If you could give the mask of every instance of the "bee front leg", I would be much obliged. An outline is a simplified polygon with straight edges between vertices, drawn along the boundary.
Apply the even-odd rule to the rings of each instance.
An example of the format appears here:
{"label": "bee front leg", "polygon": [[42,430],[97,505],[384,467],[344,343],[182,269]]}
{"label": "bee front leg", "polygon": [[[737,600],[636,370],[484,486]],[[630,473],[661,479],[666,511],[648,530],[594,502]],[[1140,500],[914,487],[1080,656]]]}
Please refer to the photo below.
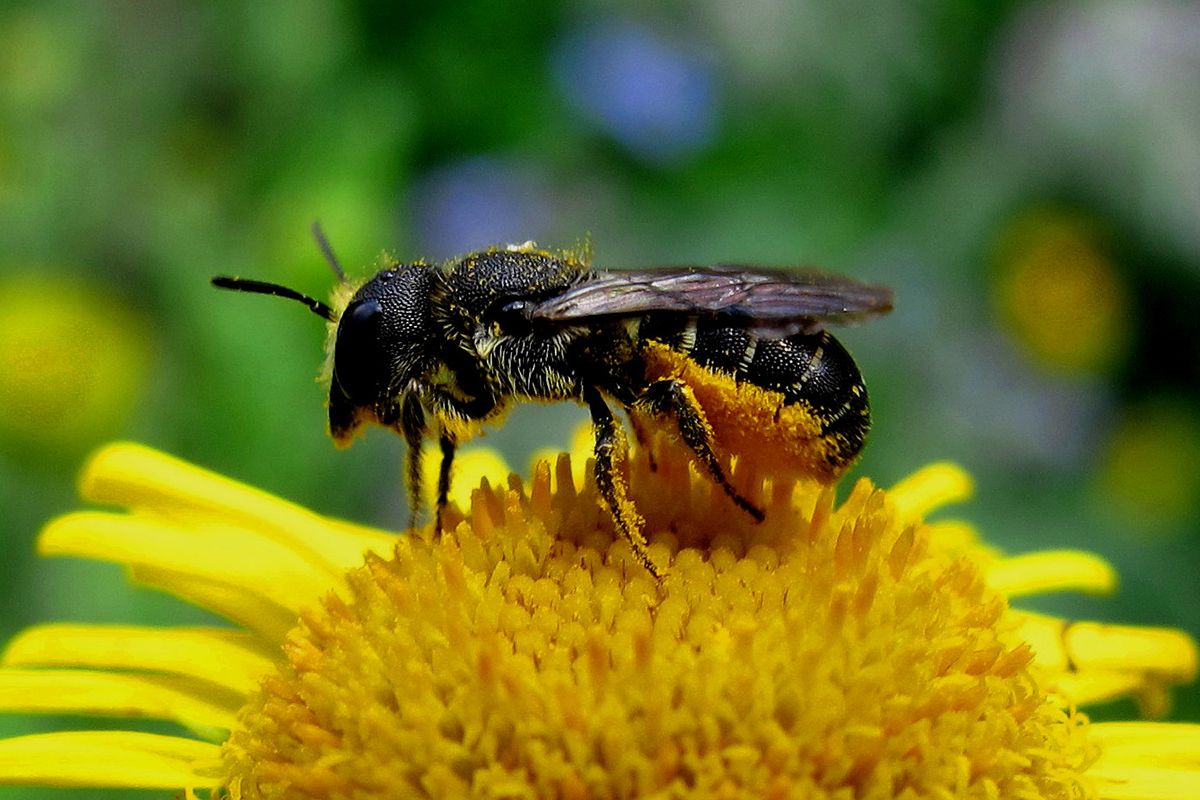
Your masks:
{"label": "bee front leg", "polygon": [[492,393],[484,392],[464,400],[443,387],[435,387],[422,397],[431,414],[437,422],[439,447],[441,452],[434,517],[435,535],[442,534],[444,512],[448,504],[448,496],[451,484],[451,473],[458,442],[452,431],[456,426],[486,419],[497,411],[497,399]]}
{"label": "bee front leg", "polygon": [[622,427],[596,388],[587,386],[583,393],[583,399],[588,405],[592,420],[595,438],[594,453],[595,457],[594,472],[598,491],[608,507],[618,531],[628,543],[636,559],[656,578],[662,577],[648,557],[646,540],[642,531],[643,521],[628,497],[628,485],[620,471],[627,454],[627,445]]}
{"label": "bee front leg", "polygon": [[443,529],[443,513],[448,503],[448,495],[451,479],[451,470],[458,442],[444,432],[439,436],[439,443],[442,456],[439,469],[435,515],[435,534],[440,536]]}
{"label": "bee front leg", "polygon": [[760,523],[765,517],[764,512],[742,497],[729,482],[712,447],[713,430],[690,388],[681,381],[666,378],[654,382],[636,399],[635,406],[656,415],[669,414],[673,415],[678,429],[683,440],[716,484],[720,486],[736,505]]}
{"label": "bee front leg", "polygon": [[415,529],[420,508],[423,444],[426,428],[424,411],[419,401],[409,394],[403,401],[400,417],[400,429],[407,446],[406,461],[406,489],[410,512],[409,527]]}

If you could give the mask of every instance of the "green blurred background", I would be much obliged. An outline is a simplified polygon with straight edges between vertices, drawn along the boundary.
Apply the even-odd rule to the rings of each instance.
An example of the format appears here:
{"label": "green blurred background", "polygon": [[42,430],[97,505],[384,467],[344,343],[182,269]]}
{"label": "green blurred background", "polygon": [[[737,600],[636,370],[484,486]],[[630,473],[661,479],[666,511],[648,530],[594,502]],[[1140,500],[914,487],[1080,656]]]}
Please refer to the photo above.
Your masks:
{"label": "green blurred background", "polygon": [[[209,276],[231,274],[277,281],[323,298],[333,281],[308,228],[318,219],[350,272],[366,275],[383,249],[402,259],[441,258],[507,241],[568,248],[590,238],[599,267],[728,262],[814,265],[895,287],[895,314],[841,334],[868,378],[876,416],[874,436],[857,472],[887,486],[930,460],[955,459],[976,475],[979,496],[959,512],[1009,551],[1084,546],[1115,561],[1124,583],[1116,598],[1057,597],[1034,605],[1071,616],[1200,630],[1200,5],[1165,1],[826,3],[782,0],[611,2],[456,0],[413,8],[381,2],[62,2],[7,2],[0,11],[0,517],[3,521],[0,638],[41,620],[205,622],[202,612],[124,584],[116,567],[32,557],[38,526],[77,505],[72,484],[83,457],[114,437],[141,441],[331,514],[396,528],[407,519],[400,486],[402,442],[378,430],[344,453],[326,439],[319,371],[324,325],[294,303],[213,291]],[[565,405],[524,408],[488,439],[522,469],[534,448],[565,445],[582,411]],[[1200,720],[1200,690],[1182,690],[1172,716]],[[39,730],[58,721],[5,718],[0,734]],[[49,796],[47,791],[5,790],[5,796]],[[1130,715],[1132,706],[1094,711]]]}

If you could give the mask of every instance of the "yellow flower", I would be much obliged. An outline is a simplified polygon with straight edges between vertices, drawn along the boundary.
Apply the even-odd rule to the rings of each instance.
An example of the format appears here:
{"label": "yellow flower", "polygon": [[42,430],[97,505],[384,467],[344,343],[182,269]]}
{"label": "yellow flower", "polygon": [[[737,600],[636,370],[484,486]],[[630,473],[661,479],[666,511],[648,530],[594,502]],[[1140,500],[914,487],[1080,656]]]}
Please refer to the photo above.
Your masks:
{"label": "yellow flower", "polygon": [[72,279],[40,274],[30,270],[13,270],[0,279],[0,445],[10,441],[32,452],[74,452],[82,441],[87,449],[113,432],[130,412],[144,382],[150,357],[149,338],[142,320],[123,300]]}
{"label": "yellow flower", "polygon": [[0,675],[0,707],[13,711],[76,712],[171,719],[191,733],[174,736],[115,731],[55,733],[0,741],[0,782],[221,790],[234,797],[468,797],[1191,798],[1200,795],[1200,726],[1140,722],[1089,724],[1073,705],[1133,694],[1160,711],[1167,686],[1191,679],[1196,668],[1195,645],[1181,632],[1071,623],[1009,609],[1006,596],[1057,590],[1107,591],[1113,571],[1093,555],[1061,551],[1006,558],[982,546],[962,522],[923,523],[925,514],[970,492],[968,479],[952,465],[932,465],[886,493],[861,480],[839,506],[829,488],[762,482],[754,498],[768,513],[756,526],[670,447],[656,443],[655,471],[643,454],[630,459],[630,486],[665,578],[659,583],[637,564],[598,503],[591,482],[572,479],[570,457],[537,464],[528,485],[515,475],[493,487],[486,478],[436,542],[418,531],[400,537],[326,518],[136,445],[113,445],[95,456],[82,479],[85,497],[129,511],[75,513],[50,523],[39,540],[41,552],[102,558],[126,564],[133,579],[173,593],[237,622],[237,629],[52,625],[27,630],[9,645]]}
{"label": "yellow flower", "polygon": [[1200,413],[1194,405],[1165,397],[1130,403],[1122,409],[1109,434],[1095,481],[1098,494],[1132,534],[1145,536],[1183,530],[1189,522],[1200,516]]}
{"label": "yellow flower", "polygon": [[1009,330],[1030,355],[1047,367],[1069,373],[1103,372],[1119,364],[1129,348],[1131,292],[1111,252],[1111,238],[1097,221],[1063,209],[1041,207],[1026,210],[1007,222],[995,245],[995,300]]}

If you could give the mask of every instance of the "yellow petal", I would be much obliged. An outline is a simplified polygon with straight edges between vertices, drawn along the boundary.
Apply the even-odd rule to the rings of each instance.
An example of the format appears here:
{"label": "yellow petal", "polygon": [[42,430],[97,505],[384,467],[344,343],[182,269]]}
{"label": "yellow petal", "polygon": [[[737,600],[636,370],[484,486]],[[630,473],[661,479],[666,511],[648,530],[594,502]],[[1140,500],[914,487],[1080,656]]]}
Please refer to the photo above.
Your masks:
{"label": "yellow petal", "polygon": [[132,732],[89,731],[43,734],[0,740],[0,781],[8,785],[39,785],[168,789],[216,787],[222,783],[217,764],[220,753],[220,746],[184,738]]}
{"label": "yellow petal", "polygon": [[370,543],[381,552],[389,551],[394,537],[365,527],[356,527],[354,536],[329,536],[329,527],[320,517],[305,509],[269,494],[171,457],[150,448],[130,443],[114,443],[97,452],[87,465],[80,482],[81,493],[86,499],[116,505],[159,516],[188,518],[200,521],[219,520],[226,525],[240,526],[282,544],[308,562],[313,569],[335,575],[345,568],[361,562],[364,543]]}
{"label": "yellow petal", "polygon": [[1197,667],[1196,643],[1185,633],[1174,629],[1112,625],[1087,622],[1075,622],[1063,631],[1063,637],[1074,661],[1081,669],[1116,669],[1152,672],[1173,682],[1188,682],[1195,678]]}
{"label": "yellow petal", "polygon": [[312,602],[335,584],[329,576],[317,571],[294,551],[243,528],[214,522],[190,528],[150,521],[147,517],[81,511],[58,518],[43,528],[38,540],[39,552],[44,555],[71,555],[180,572],[240,586],[243,592],[265,598],[278,605],[295,610]]}
{"label": "yellow petal", "polygon": [[10,643],[4,652],[2,664],[5,668],[24,667],[82,667],[152,671],[195,678],[237,693],[246,694],[257,685],[259,678],[273,667],[272,653],[258,639],[244,632],[211,628],[156,628],[128,626],[53,624],[23,630]]}
{"label": "yellow petal", "polygon": [[1111,766],[1101,763],[1088,770],[1088,775],[1104,800],[1193,800],[1200,796],[1200,772],[1186,769],[1166,768],[1151,768],[1129,765]]}
{"label": "yellow petal", "polygon": [[990,586],[1012,597],[1055,591],[1080,591],[1092,594],[1105,594],[1116,590],[1118,579],[1116,571],[1108,562],[1099,556],[1088,552],[1063,550],[1065,551],[1043,551],[1002,559],[987,566],[986,579]]}
{"label": "yellow petal", "polygon": [[1200,725],[1175,723],[1112,722],[1091,724],[1089,733],[1100,745],[1102,754],[1099,760],[1087,773],[1105,800],[1190,800],[1200,796]]}
{"label": "yellow petal", "polygon": [[280,604],[251,591],[239,583],[236,577],[194,575],[184,569],[171,570],[142,565],[134,565],[130,568],[131,582],[160,588],[197,606],[211,611],[235,623],[251,630],[255,636],[264,642],[278,646],[298,620],[295,608]]}
{"label": "yellow petal", "polygon": [[998,551],[983,543],[977,530],[970,524],[961,520],[940,519],[929,525],[930,546],[936,551],[946,553],[952,558],[964,556],[970,557],[978,562],[985,559],[992,560],[999,557]]}
{"label": "yellow petal", "polygon": [[888,494],[899,521],[906,522],[922,519],[930,512],[946,505],[968,499],[973,493],[974,485],[971,476],[958,465],[950,462],[936,462],[917,471],[894,486]]}
{"label": "yellow petal", "polygon": [[243,694],[219,689],[199,681],[171,676],[123,674],[85,670],[32,670],[0,669],[0,710],[12,713],[46,713],[119,716],[170,720],[193,729],[217,728],[227,729],[233,726],[238,708],[246,700]]}
{"label": "yellow petal", "polygon": [[1179,630],[1108,625],[1084,621],[1073,621],[1013,610],[1012,617],[1019,623],[1019,636],[1031,645],[1041,666],[1048,671],[1047,688],[1069,703],[1084,704],[1104,701],[1124,696],[1133,696],[1139,701],[1146,716],[1158,716],[1166,711],[1168,686],[1193,680],[1197,669],[1196,645],[1188,635]]}
{"label": "yellow petal", "polygon": [[[1134,697],[1140,701],[1145,697],[1152,699],[1161,699],[1148,697],[1151,691],[1143,674],[1134,672],[1107,672],[1092,671],[1085,673],[1067,673],[1055,675],[1044,682],[1046,690],[1056,696],[1063,705],[1089,706],[1106,702],[1121,698]],[[1146,714],[1146,716],[1158,716],[1162,714]]]}
{"label": "yellow petal", "polygon": [[1110,625],[1086,621],[1072,621],[1027,612],[1013,611],[1014,618],[1019,621],[1021,637],[1033,646],[1038,655],[1038,661],[1064,671],[1080,672],[1099,671],[1150,672],[1184,681],[1192,680],[1197,670],[1196,645],[1186,633],[1173,629]]}
{"label": "yellow petal", "polygon": [[1092,734],[1104,747],[1103,761],[1128,760],[1144,765],[1179,765],[1189,762],[1200,766],[1200,724],[1186,723],[1106,722],[1091,725]]}

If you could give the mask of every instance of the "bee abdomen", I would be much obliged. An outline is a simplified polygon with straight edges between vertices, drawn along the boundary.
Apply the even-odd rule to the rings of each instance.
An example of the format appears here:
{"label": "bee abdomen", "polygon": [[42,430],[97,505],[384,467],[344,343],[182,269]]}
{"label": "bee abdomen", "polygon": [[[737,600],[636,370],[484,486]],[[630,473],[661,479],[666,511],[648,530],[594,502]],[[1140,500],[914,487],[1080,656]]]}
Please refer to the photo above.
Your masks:
{"label": "bee abdomen", "polygon": [[731,376],[739,383],[749,383],[781,395],[780,407],[797,405],[805,407],[819,430],[819,435],[830,441],[830,460],[845,464],[855,457],[863,445],[870,423],[868,394],[855,362],[838,340],[825,331],[809,334],[799,334],[781,339],[769,339],[750,334],[743,328],[679,314],[651,314],[642,319],[638,332],[638,340],[659,342],[707,370]]}
{"label": "bee abdomen", "polygon": [[868,414],[868,400],[861,376],[855,362],[839,341],[825,331],[809,335],[796,335],[782,340],[760,340],[754,359],[744,377],[759,386],[783,393],[786,403],[805,402],[815,410],[825,432],[855,424],[857,419]]}
{"label": "bee abdomen", "polygon": [[788,404],[804,401],[830,417],[831,422],[866,406],[866,395],[858,368],[846,349],[826,331],[809,334],[798,334],[782,339],[768,339],[750,334],[743,328],[682,314],[649,314],[641,320],[637,334],[640,341],[657,341],[688,357],[700,366],[781,393]]}

